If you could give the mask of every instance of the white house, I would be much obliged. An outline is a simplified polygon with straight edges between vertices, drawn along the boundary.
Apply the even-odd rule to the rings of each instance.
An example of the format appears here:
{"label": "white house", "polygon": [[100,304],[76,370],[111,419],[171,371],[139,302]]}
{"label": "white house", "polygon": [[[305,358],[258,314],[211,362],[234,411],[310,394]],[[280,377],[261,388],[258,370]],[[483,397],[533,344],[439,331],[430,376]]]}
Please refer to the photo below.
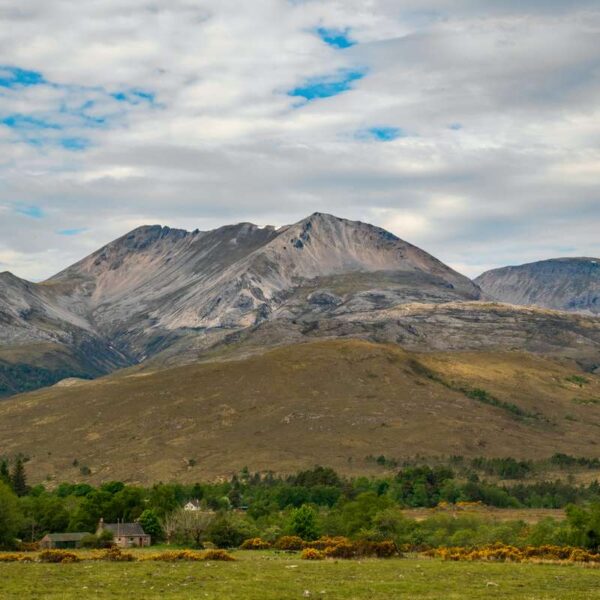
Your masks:
{"label": "white house", "polygon": [[192,499],[187,502],[184,506],[184,510],[189,511],[197,511],[201,510],[200,500],[196,499]]}

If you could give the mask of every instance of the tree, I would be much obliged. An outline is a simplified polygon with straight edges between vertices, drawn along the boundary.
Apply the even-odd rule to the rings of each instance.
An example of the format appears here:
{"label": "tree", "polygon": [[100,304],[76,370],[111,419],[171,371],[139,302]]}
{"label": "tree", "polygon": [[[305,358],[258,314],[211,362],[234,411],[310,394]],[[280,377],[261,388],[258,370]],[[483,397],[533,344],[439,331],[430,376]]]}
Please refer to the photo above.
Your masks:
{"label": "tree", "polygon": [[254,526],[246,520],[234,514],[223,513],[211,523],[208,532],[208,537],[218,548],[232,548],[240,546],[243,541],[256,536],[258,532]]}
{"label": "tree", "polygon": [[202,547],[209,528],[214,518],[214,513],[205,511],[187,511],[180,507],[159,521],[159,525],[166,540],[169,544],[174,541],[182,545],[188,545],[196,547]]}
{"label": "tree", "polygon": [[7,459],[0,459],[0,482],[4,483],[7,485],[11,484],[8,461]]}
{"label": "tree", "polygon": [[585,547],[592,550],[596,550],[600,549],[600,503],[592,505],[587,509],[573,505],[569,505],[566,509],[567,519],[572,531],[574,545]]}
{"label": "tree", "polygon": [[139,521],[146,534],[150,535],[153,542],[157,542],[163,538],[163,532],[158,517],[154,511],[150,509],[145,509],[139,517]]}
{"label": "tree", "polygon": [[0,548],[11,548],[14,546],[15,538],[23,522],[23,517],[18,504],[18,500],[16,496],[9,486],[4,483],[0,482]]}
{"label": "tree", "polygon": [[18,496],[23,496],[27,494],[28,490],[24,465],[23,459],[20,456],[16,458],[13,470],[11,476],[11,484],[14,491]]}
{"label": "tree", "polygon": [[318,537],[317,516],[316,511],[309,505],[304,504],[299,508],[294,510],[291,515],[290,524],[290,532],[300,537],[304,540],[313,540]]}

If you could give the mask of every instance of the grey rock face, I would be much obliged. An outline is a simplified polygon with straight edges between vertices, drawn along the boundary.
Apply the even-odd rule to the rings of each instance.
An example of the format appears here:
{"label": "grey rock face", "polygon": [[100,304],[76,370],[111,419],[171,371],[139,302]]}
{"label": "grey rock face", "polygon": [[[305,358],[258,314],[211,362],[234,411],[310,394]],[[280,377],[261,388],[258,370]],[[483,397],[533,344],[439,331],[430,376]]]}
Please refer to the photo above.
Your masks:
{"label": "grey rock face", "polygon": [[497,300],[514,304],[539,306],[559,310],[585,312],[593,314],[600,314],[600,259],[592,258],[562,258],[548,260],[517,266],[513,266],[496,269],[484,273],[474,280],[487,295]]}

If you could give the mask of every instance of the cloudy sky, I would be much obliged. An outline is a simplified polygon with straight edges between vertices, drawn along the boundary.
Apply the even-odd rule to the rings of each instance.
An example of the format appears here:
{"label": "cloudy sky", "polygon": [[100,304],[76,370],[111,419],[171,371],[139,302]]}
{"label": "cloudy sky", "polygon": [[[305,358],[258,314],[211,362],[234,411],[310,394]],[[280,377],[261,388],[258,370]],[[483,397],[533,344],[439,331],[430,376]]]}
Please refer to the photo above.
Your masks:
{"label": "cloudy sky", "polygon": [[248,3],[230,0],[47,0],[0,0],[0,268],[29,279],[42,279],[138,225],[156,223],[189,229],[205,229],[240,221],[281,225],[318,211],[375,223],[418,245],[471,277],[490,267],[564,255],[600,256],[600,8],[597,1],[557,0],[254,0]]}

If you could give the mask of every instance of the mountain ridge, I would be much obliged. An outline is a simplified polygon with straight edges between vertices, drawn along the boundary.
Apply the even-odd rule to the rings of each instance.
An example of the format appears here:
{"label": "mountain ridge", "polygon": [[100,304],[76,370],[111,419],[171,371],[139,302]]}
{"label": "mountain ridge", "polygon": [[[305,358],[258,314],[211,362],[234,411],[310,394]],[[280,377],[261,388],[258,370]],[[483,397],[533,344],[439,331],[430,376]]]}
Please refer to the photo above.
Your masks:
{"label": "mountain ridge", "polygon": [[591,314],[600,314],[600,259],[591,257],[561,257],[512,266],[508,266],[490,270],[483,273],[474,280],[489,296],[503,302],[525,305],[533,305],[560,310],[587,312]]}
{"label": "mountain ridge", "polygon": [[[576,318],[517,308],[499,310],[486,303],[490,297],[480,287],[433,256],[380,227],[323,213],[314,213],[299,221],[278,228],[243,222],[205,231],[176,229],[160,225],[143,225],[107,244],[41,283],[28,282],[8,273],[0,277],[0,359],[14,364],[27,345],[30,364],[37,368],[56,367],[57,379],[67,371],[73,377],[93,377],[149,361],[153,365],[186,363],[229,352],[227,346],[260,349],[319,338],[355,337],[380,342],[391,342],[423,351],[428,349],[453,350],[500,347],[554,353],[559,349],[591,371],[598,367],[594,357],[598,342],[596,322],[584,325]],[[54,362],[49,347],[59,349]],[[69,356],[70,368],[65,371],[65,355]],[[21,362],[24,378],[28,361]],[[534,325],[540,334],[532,339]]]}

